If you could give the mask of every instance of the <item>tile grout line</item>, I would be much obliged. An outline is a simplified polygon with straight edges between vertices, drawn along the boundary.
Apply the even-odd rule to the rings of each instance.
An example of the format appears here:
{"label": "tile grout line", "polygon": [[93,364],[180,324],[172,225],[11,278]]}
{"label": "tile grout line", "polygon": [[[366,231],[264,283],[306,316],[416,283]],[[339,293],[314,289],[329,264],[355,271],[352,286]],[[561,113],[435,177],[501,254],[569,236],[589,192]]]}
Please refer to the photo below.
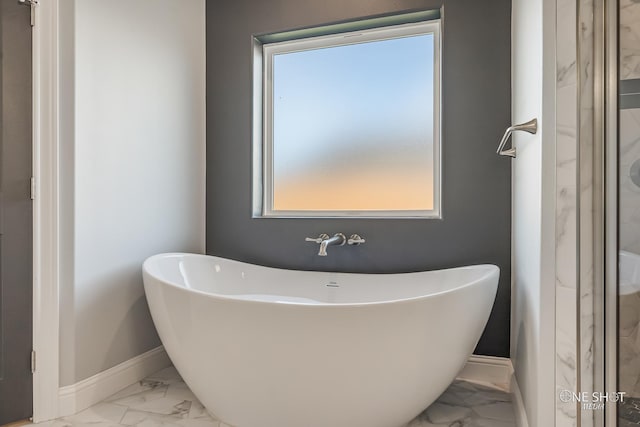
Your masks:
{"label": "tile grout line", "polygon": [[[123,422],[123,421],[125,417],[129,411],[130,408],[128,407],[126,407],[126,409],[121,416],[118,422],[119,425],[124,425]],[[123,406],[125,405],[120,405]]]}
{"label": "tile grout line", "polygon": [[170,388],[172,384],[167,383],[167,386],[164,392],[163,397],[166,397],[169,389]]}

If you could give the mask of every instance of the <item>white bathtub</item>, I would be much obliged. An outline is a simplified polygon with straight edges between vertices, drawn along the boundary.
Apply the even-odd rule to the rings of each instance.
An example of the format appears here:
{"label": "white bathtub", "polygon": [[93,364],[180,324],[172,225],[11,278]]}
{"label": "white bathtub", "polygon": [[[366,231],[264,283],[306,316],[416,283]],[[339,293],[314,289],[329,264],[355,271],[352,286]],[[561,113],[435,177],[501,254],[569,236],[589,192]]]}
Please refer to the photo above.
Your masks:
{"label": "white bathtub", "polygon": [[168,354],[190,388],[210,412],[223,421],[236,427],[398,427],[408,422],[434,401],[450,384],[471,354],[486,324],[496,293],[499,269],[491,264],[436,271],[400,274],[357,274],[296,271],[268,268],[210,256],[187,254],[162,254],[147,259],[143,267],[145,290],[155,324]]}

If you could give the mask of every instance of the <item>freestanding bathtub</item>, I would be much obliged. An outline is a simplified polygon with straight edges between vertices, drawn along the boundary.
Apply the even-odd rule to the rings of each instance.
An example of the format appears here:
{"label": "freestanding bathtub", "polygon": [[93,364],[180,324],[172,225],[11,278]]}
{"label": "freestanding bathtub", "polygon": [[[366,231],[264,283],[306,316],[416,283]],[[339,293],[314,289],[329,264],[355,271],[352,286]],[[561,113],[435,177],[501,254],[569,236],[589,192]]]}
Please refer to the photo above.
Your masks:
{"label": "freestanding bathtub", "polygon": [[447,388],[470,356],[486,324],[496,293],[500,269],[490,264],[435,271],[398,274],[358,274],[296,271],[268,268],[210,256],[174,253],[154,256],[146,260],[143,267],[144,285],[154,322],[168,354],[185,381],[207,409],[222,421],[237,427],[399,427],[408,422],[428,406]]}

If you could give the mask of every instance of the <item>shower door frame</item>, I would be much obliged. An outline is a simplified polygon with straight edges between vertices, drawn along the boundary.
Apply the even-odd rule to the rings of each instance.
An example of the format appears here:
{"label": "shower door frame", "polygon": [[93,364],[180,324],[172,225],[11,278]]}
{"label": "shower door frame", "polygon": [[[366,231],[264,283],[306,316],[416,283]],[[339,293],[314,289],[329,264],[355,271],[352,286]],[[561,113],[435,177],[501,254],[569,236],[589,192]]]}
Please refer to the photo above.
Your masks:
{"label": "shower door frame", "polygon": [[[598,162],[601,166],[600,173],[595,176],[597,186],[601,188],[601,197],[597,199],[596,212],[596,227],[601,226],[600,238],[596,240],[596,271],[600,270],[600,276],[604,290],[602,298],[596,299],[596,308],[600,308],[603,312],[599,319],[603,332],[596,337],[596,346],[603,349],[602,372],[598,372],[597,365],[595,374],[603,379],[605,392],[618,392],[618,338],[618,254],[619,250],[618,235],[618,196],[619,186],[618,168],[619,156],[618,141],[619,119],[618,88],[619,81],[618,26],[619,0],[604,0],[603,17],[603,30],[597,41],[603,51],[601,56],[603,72],[599,82],[602,86],[602,102],[596,105],[596,111],[600,110],[597,115],[596,126],[601,125],[599,157]],[[617,427],[617,403],[607,402],[605,406],[604,426],[609,427]]]}

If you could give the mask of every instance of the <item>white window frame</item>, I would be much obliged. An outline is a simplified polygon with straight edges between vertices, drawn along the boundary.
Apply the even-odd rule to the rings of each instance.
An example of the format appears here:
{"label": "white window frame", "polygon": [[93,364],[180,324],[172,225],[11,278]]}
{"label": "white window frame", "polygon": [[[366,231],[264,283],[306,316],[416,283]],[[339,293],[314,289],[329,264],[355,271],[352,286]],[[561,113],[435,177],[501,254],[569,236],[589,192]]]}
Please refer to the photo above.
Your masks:
{"label": "white window frame", "polygon": [[[441,26],[440,19],[430,20],[376,28],[263,44],[258,39],[254,39],[253,126],[253,218],[292,218],[312,217],[317,218],[421,218],[442,219],[441,194],[441,55]],[[430,34],[434,36],[434,96],[433,187],[434,207],[430,210],[273,210],[274,183],[273,178],[273,78],[273,59],[274,55],[393,39]]]}

